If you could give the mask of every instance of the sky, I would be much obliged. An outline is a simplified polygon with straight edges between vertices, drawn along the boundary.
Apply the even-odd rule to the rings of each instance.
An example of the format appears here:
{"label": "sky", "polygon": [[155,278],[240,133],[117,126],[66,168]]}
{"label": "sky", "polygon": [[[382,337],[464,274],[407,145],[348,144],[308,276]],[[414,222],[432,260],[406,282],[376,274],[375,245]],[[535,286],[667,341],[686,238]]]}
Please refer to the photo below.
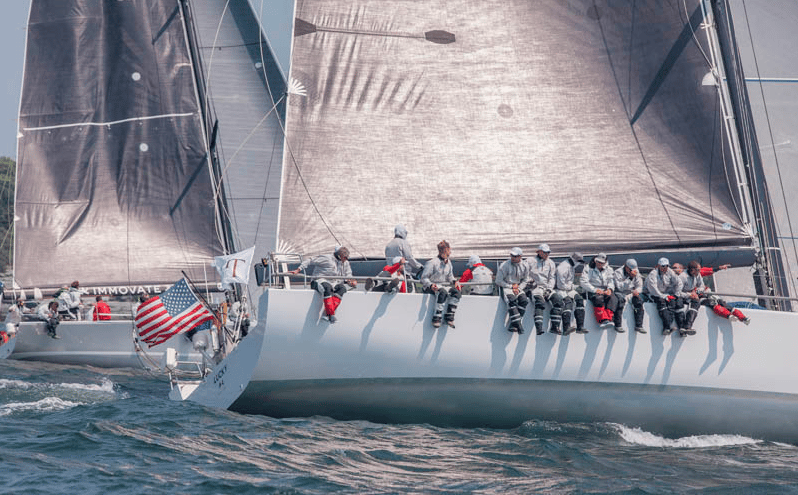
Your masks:
{"label": "sky", "polygon": [[0,39],[2,46],[0,53],[0,65],[3,69],[2,97],[0,99],[0,156],[6,156],[16,159],[16,143],[17,125],[25,43],[25,32],[29,7],[29,0],[12,0],[4,2],[3,9],[3,14],[0,18]]}

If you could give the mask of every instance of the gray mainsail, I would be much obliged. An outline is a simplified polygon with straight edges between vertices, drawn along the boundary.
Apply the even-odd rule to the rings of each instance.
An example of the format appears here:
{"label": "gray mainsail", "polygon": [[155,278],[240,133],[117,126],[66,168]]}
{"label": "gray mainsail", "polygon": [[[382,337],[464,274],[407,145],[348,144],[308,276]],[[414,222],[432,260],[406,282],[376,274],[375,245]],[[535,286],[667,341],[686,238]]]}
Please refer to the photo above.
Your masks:
{"label": "gray mainsail", "polygon": [[16,204],[14,281],[21,287],[51,287],[77,279],[84,285],[115,285],[171,283],[180,278],[182,270],[197,281],[217,278],[207,266],[212,257],[223,253],[217,227],[207,147],[180,3],[174,0],[141,0],[120,2],[97,0],[33,0],[31,4],[20,113]]}
{"label": "gray mainsail", "polygon": [[304,85],[308,94],[289,96],[279,240],[292,250],[309,254],[327,251],[337,244],[350,245],[354,256],[379,258],[396,222],[407,224],[420,256],[433,256],[435,243],[446,238],[457,253],[503,257],[514,244],[529,249],[546,240],[555,252],[608,250],[621,252],[706,247],[751,247],[753,234],[738,212],[740,199],[729,187],[729,149],[724,135],[717,87],[702,83],[710,70],[700,2],[520,1],[474,3],[463,0],[398,2],[306,0],[297,2],[290,76]]}

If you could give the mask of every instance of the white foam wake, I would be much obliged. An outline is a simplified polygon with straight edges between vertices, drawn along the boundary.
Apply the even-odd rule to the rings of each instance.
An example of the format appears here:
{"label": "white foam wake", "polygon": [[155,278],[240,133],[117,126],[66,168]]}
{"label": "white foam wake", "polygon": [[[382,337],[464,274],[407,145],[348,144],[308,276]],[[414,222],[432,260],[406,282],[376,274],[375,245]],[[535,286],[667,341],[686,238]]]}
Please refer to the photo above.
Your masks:
{"label": "white foam wake", "polygon": [[34,402],[24,402],[10,403],[0,406],[0,417],[9,415],[14,413],[26,411],[45,412],[49,412],[68,409],[82,404],[61,399],[57,397],[48,397]]}
{"label": "white foam wake", "polygon": [[60,389],[81,390],[85,391],[109,393],[114,393],[114,383],[107,378],[103,378],[102,382],[98,384],[66,383],[54,383],[28,382],[21,380],[0,379],[0,389],[16,389],[20,390],[37,389],[47,390]]}
{"label": "white foam wake", "polygon": [[610,425],[617,429],[621,437],[627,442],[644,446],[659,447],[684,448],[700,448],[752,444],[758,443],[761,441],[744,436],[730,434],[716,435],[700,435],[684,437],[676,439],[668,439],[643,430],[639,428],[630,428],[620,424],[610,423]]}

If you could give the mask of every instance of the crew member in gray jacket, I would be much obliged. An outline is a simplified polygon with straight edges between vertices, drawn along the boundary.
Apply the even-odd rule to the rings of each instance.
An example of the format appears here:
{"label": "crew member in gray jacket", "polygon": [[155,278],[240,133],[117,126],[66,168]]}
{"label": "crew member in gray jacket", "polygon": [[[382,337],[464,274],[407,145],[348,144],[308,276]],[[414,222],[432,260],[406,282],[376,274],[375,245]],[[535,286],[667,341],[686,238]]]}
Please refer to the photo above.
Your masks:
{"label": "crew member in gray jacket", "polygon": [[597,321],[600,325],[604,325],[611,324],[614,317],[614,313],[617,307],[617,299],[614,293],[615,286],[614,283],[615,279],[614,272],[607,262],[607,256],[603,253],[598,253],[586,268],[584,269],[580,279],[580,284],[588,295],[594,307],[594,314]]}
{"label": "crew member in gray jacket", "polygon": [[340,304],[341,299],[348,289],[356,287],[357,281],[352,278],[352,270],[348,261],[349,251],[346,247],[339,247],[331,254],[326,254],[304,260],[297,269],[290,272],[296,274],[309,267],[314,268],[310,274],[314,278],[311,282],[311,287],[322,295],[325,313],[323,317],[331,323],[336,323],[335,311]]}
{"label": "crew member in gray jacket", "polygon": [[508,331],[524,334],[522,322],[526,307],[529,301],[524,292],[529,276],[528,265],[522,260],[523,250],[519,247],[515,247],[510,250],[510,259],[503,262],[498,269],[495,282],[499,290],[500,295],[507,305],[509,318],[509,324]]}
{"label": "crew member in gray jacket", "polygon": [[[537,335],[544,334],[543,324],[546,302],[550,297],[555,287],[555,281],[556,267],[553,261],[549,258],[550,250],[549,245],[544,243],[539,245],[535,256],[526,260],[529,267],[530,281],[527,287],[529,299],[534,299],[535,305],[534,319]],[[561,334],[560,328],[561,318],[561,307],[551,313],[550,320],[550,333]]]}
{"label": "crew member in gray jacket", "polygon": [[[424,292],[435,296],[436,304],[432,320],[433,327],[441,327],[442,313],[446,308],[445,320],[450,328],[455,328],[454,321],[455,314],[461,295],[461,285],[454,277],[452,265],[449,259],[451,251],[449,243],[443,239],[437,246],[439,255],[425,264],[421,277]],[[454,286],[448,289],[442,284],[453,284]]]}
{"label": "crew member in gray jacket", "polygon": [[643,289],[643,280],[638,270],[638,265],[635,259],[630,258],[626,260],[625,264],[615,270],[615,294],[617,298],[617,306],[614,316],[614,324],[617,332],[624,332],[622,325],[622,317],[624,308],[627,301],[631,301],[634,317],[635,327],[635,331],[639,333],[647,333],[643,327],[644,312],[643,301],[641,296]]}
{"label": "crew member in gray jacket", "polygon": [[407,271],[411,274],[416,274],[423,269],[423,265],[413,257],[411,248],[407,238],[408,233],[406,228],[401,224],[397,224],[394,229],[394,238],[386,245],[385,250],[386,265],[390,265],[395,257],[401,257],[405,259]]}
{"label": "crew member in gray jacket", "polygon": [[[557,266],[555,281],[555,289],[549,300],[552,304],[551,316],[553,320],[559,311],[561,311],[562,331],[565,336],[575,331],[579,333],[589,333],[584,327],[585,312],[584,299],[577,290],[578,286],[574,284],[576,267],[583,263],[583,256],[579,252],[575,252]],[[571,327],[571,318],[572,314],[575,320],[575,327]]]}
{"label": "crew member in gray jacket", "polygon": [[663,323],[663,335],[668,335],[676,328],[682,328],[684,316],[681,299],[679,295],[682,291],[682,282],[678,275],[670,268],[669,260],[663,257],[659,259],[657,266],[647,276],[644,289],[646,293],[656,304]]}

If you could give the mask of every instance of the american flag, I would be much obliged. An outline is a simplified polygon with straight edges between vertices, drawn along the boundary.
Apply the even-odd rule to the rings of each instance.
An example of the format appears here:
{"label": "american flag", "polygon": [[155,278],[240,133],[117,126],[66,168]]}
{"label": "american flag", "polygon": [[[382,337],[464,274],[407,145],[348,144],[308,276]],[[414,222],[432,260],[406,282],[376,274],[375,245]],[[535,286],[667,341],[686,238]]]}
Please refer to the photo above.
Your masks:
{"label": "american flag", "polygon": [[160,295],[151,298],[140,305],[136,312],[135,323],[140,338],[151,347],[162,343],[173,336],[190,330],[204,323],[208,323],[214,319],[213,315],[198,299],[191,290],[184,278],[175,284]]}

